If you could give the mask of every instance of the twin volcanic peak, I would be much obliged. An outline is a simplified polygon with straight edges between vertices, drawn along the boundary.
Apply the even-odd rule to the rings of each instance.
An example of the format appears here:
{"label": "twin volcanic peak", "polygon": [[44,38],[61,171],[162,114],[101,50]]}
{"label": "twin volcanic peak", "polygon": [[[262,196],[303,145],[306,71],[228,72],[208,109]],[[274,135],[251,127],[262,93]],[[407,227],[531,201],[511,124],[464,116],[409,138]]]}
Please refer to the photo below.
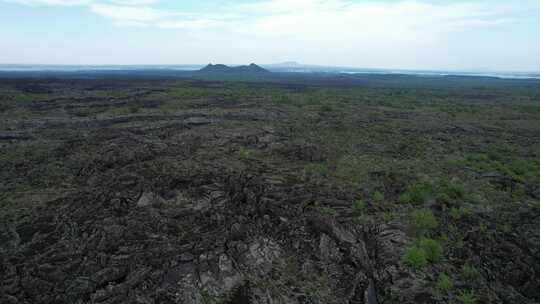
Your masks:
{"label": "twin volcanic peak", "polygon": [[199,70],[199,72],[210,73],[251,73],[249,74],[256,73],[269,73],[269,71],[253,63],[249,65],[236,66],[232,67],[222,64],[214,64],[210,64]]}

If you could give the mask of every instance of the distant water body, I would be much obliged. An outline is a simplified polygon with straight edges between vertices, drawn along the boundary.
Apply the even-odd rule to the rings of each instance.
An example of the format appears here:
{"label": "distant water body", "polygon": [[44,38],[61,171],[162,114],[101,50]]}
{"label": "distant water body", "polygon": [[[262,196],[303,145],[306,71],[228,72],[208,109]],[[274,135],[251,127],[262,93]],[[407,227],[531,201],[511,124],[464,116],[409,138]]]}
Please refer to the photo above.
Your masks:
{"label": "distant water body", "polygon": [[396,75],[410,75],[431,77],[435,77],[456,76],[479,77],[488,77],[506,79],[540,79],[540,73],[502,72],[476,72],[454,71],[421,71],[409,70],[387,71],[352,71],[344,70],[339,73],[348,74],[373,74]]}
{"label": "distant water body", "polygon": [[[540,72],[509,72],[501,71],[487,72],[465,71],[407,70],[373,69],[347,68],[316,66],[305,66],[299,65],[290,67],[270,65],[261,65],[265,68],[275,72],[317,73],[354,74],[404,75],[411,75],[429,77],[462,76],[475,77],[490,77],[506,79],[540,79]],[[193,71],[201,69],[205,65],[40,65],[18,64],[0,64],[0,72],[16,72],[21,73],[25,72],[34,73],[44,72],[75,73],[81,72],[132,71]]]}

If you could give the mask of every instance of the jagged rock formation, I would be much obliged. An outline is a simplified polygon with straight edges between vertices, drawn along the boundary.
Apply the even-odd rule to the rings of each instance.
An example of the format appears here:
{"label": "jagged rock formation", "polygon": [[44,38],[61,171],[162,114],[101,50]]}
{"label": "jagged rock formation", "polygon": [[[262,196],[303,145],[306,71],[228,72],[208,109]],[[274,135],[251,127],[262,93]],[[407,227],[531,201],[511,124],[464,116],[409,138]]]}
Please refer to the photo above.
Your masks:
{"label": "jagged rock formation", "polygon": [[[22,299],[35,303],[206,303],[211,299],[220,299],[228,303],[300,303],[307,300],[317,303],[376,303],[381,284],[393,276],[386,271],[398,265],[397,244],[404,244],[404,234],[389,228],[372,226],[354,227],[324,216],[306,205],[315,198],[317,190],[285,183],[281,178],[276,179],[274,170],[253,162],[251,170],[232,171],[226,166],[215,163],[200,166],[186,153],[190,146],[188,136],[184,141],[184,148],[176,147],[170,142],[147,141],[142,137],[125,133],[111,133],[105,136],[97,134],[90,140],[99,146],[94,163],[80,171],[81,183],[78,191],[52,201],[37,209],[32,217],[15,227],[3,222],[3,299],[9,303]],[[374,247],[390,259],[382,265],[373,254]],[[158,159],[168,155],[177,155],[179,162],[165,164]],[[388,245],[372,243],[379,235],[386,235]],[[78,152],[77,146],[65,146],[66,151]],[[218,140],[233,140],[223,133]],[[254,135],[262,142],[265,134]],[[208,140],[207,145],[219,144]]]}
{"label": "jagged rock formation", "polygon": [[[276,303],[307,304],[459,303],[457,290],[475,289],[478,303],[537,303],[540,298],[540,242],[538,189],[496,174],[477,175],[469,169],[463,173],[473,186],[494,186],[517,190],[523,185],[523,203],[503,202],[451,210],[431,196],[415,208],[397,200],[410,178],[408,170],[396,170],[399,161],[389,161],[390,170],[378,167],[361,175],[361,185],[332,181],[318,165],[327,161],[343,143],[357,148],[358,154],[393,155],[391,159],[417,157],[417,146],[408,144],[393,149],[397,137],[427,135],[438,139],[433,145],[440,149],[457,144],[461,150],[471,143],[453,141],[452,137],[475,139],[476,134],[495,143],[500,136],[495,129],[470,128],[467,123],[453,120],[448,124],[431,113],[403,110],[381,111],[376,107],[364,107],[344,112],[288,108],[271,103],[257,82],[249,94],[231,95],[229,83],[216,96],[193,88],[215,88],[220,82],[187,80],[179,90],[179,81],[53,80],[44,88],[53,91],[63,86],[68,93],[57,98],[48,94],[42,101],[11,103],[19,111],[28,110],[28,117],[5,116],[0,132],[0,269],[0,303],[52,304],[173,303],[271,304]],[[414,241],[407,207],[430,210],[440,223],[433,233],[447,238],[443,261],[415,269],[404,262],[404,254]],[[379,200],[368,201],[359,212],[354,204],[370,182],[381,182],[387,202]],[[439,273],[452,274],[455,291],[443,296],[436,286]],[[354,144],[354,135],[364,129],[372,131],[362,144]],[[130,94],[102,94],[102,87],[125,88]],[[349,167],[365,164],[348,158],[341,175],[350,174]],[[405,132],[386,127],[381,120],[405,126]],[[539,136],[531,130],[523,145],[528,147]],[[331,142],[343,129],[349,129],[343,142]],[[327,130],[334,132],[323,141],[314,140]],[[293,86],[287,92],[302,92],[303,87]],[[458,199],[442,198],[456,205]],[[430,153],[445,154],[434,148]]]}

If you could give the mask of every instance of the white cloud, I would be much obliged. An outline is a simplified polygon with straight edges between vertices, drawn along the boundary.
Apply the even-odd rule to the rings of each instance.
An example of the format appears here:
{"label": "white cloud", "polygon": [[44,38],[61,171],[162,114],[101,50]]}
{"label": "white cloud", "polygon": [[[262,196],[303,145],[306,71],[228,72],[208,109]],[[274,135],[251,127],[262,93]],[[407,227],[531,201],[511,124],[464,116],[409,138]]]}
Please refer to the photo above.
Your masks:
{"label": "white cloud", "polygon": [[92,2],[92,0],[4,0],[4,2],[16,3],[25,5],[34,6],[41,6],[45,5],[50,6],[72,6],[83,5],[88,4]]}
{"label": "white cloud", "polygon": [[122,27],[137,27],[142,28],[151,26],[147,23],[138,21],[116,21],[113,23],[117,26]]}
{"label": "white cloud", "polygon": [[157,23],[157,27],[165,29],[184,29],[197,30],[210,28],[225,24],[224,23],[216,20],[208,19],[197,19],[195,20],[181,20],[165,21]]}
{"label": "white cloud", "polygon": [[[163,30],[154,36],[165,37],[160,43],[156,43],[157,52],[163,52],[162,44],[177,43],[180,51],[191,49],[194,58],[218,57],[219,61],[227,61],[226,57],[243,59],[256,54],[261,58],[299,59],[327,64],[354,64],[363,66],[412,67],[440,66],[442,59],[450,66],[481,64],[487,66],[484,62],[507,61],[523,62],[524,58],[532,58],[540,44],[524,35],[509,36],[506,32],[514,27],[514,34],[540,18],[540,1],[534,0],[506,1],[502,0],[452,1],[410,0],[379,1],[371,0],[262,0],[251,3],[223,0],[218,5],[204,4],[204,9],[178,10],[166,5],[177,1],[153,0],[0,0],[34,6],[38,5],[81,6],[121,27],[145,27]],[[171,35],[168,31],[174,31],[174,36],[185,35],[183,40],[168,39]],[[538,65],[538,56],[529,62]],[[215,52],[214,45],[220,45],[220,52]],[[251,61],[262,61],[251,57]]]}
{"label": "white cloud", "polygon": [[521,5],[517,3],[502,5],[498,3],[457,1],[446,4],[437,4],[423,0],[403,0],[395,2],[360,1],[344,0],[267,0],[251,3],[241,3],[227,2],[219,8],[221,14],[210,14],[205,11],[188,13],[170,9],[158,9],[153,6],[160,0],[2,0],[27,5],[59,5],[66,6],[85,5],[94,13],[113,20],[117,24],[140,26],[142,21],[147,25],[165,29],[201,29],[219,26],[226,30],[238,31],[261,35],[283,35],[308,37],[329,35],[354,36],[372,36],[381,35],[388,38],[420,37],[429,34],[481,27],[489,27],[500,26],[517,20],[510,15],[514,10],[526,7],[531,4]]}
{"label": "white cloud", "polygon": [[[408,39],[450,31],[467,26],[471,29],[481,26],[495,26],[504,24],[511,20],[505,16],[505,12],[502,8],[495,6],[490,7],[465,3],[455,3],[443,5],[430,4],[426,2],[404,1],[391,3],[373,2],[354,2],[339,0],[325,1],[321,0],[271,0],[265,2],[244,6],[244,9],[251,9],[258,12],[269,11],[274,13],[263,15],[250,21],[251,26],[247,27],[250,31],[274,35],[287,35],[300,36],[304,38],[324,38],[333,35],[338,35],[342,37],[373,37],[399,39]],[[291,1],[292,5],[287,5]]]}
{"label": "white cloud", "polygon": [[110,2],[120,5],[136,6],[143,5],[148,5],[153,4],[159,2],[159,0],[110,0]]}
{"label": "white cloud", "polygon": [[69,6],[86,5],[98,2],[105,3],[109,2],[110,3],[121,5],[133,6],[148,5],[157,3],[160,0],[111,0],[107,1],[85,0],[2,0],[5,2],[15,3],[32,6]]}
{"label": "white cloud", "polygon": [[90,7],[91,11],[95,13],[104,17],[112,19],[117,22],[148,22],[157,21],[170,16],[178,15],[178,13],[175,13],[164,10],[152,9],[154,8],[143,6],[128,6],[105,4],[91,4]]}

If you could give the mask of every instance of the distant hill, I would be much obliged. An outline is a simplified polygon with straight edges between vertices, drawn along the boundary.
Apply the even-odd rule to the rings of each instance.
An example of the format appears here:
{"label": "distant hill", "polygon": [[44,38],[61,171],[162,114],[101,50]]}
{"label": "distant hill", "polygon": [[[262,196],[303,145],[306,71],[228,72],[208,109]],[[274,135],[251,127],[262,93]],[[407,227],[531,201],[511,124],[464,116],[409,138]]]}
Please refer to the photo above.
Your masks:
{"label": "distant hill", "polygon": [[199,72],[206,73],[226,73],[233,74],[231,73],[240,74],[246,74],[265,73],[269,73],[269,71],[253,63],[249,65],[238,66],[232,67],[226,65],[220,64],[209,64],[203,68],[199,70]]}

